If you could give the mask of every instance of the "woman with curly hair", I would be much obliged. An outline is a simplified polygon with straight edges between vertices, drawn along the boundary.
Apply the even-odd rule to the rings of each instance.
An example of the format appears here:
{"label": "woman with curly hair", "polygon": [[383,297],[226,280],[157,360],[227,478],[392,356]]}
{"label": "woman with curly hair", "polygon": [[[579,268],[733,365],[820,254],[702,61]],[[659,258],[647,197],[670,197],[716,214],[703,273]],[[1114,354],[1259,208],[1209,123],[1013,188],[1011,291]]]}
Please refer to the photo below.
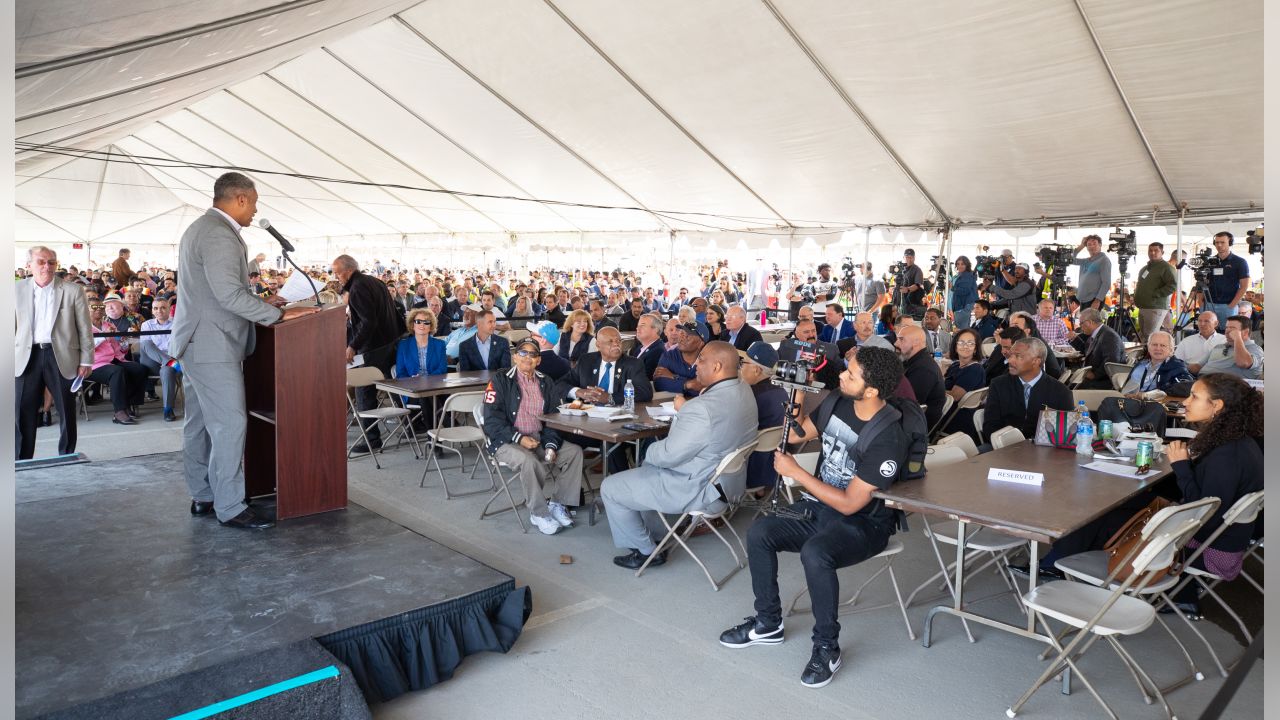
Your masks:
{"label": "woman with curly hair", "polygon": [[590,314],[583,310],[574,310],[568,316],[561,330],[560,340],[558,346],[558,354],[575,366],[578,360],[587,352],[594,335],[594,326]]}
{"label": "woman with curly hair", "polygon": [[[1195,382],[1186,403],[1186,420],[1199,431],[1192,441],[1173,441],[1168,444],[1167,451],[1183,502],[1191,502],[1206,497],[1218,497],[1221,502],[1215,514],[1208,519],[1187,546],[1192,551],[1219,528],[1225,513],[1243,496],[1263,489],[1263,454],[1259,443],[1263,432],[1263,400],[1261,394],[1238,377],[1227,373],[1216,373],[1203,376]],[[1237,524],[1227,528],[1192,566],[1210,571],[1228,581],[1238,576],[1253,533],[1253,524]],[[1173,599],[1186,615],[1198,616],[1198,584],[1193,583]]]}
{"label": "woman with curly hair", "polygon": [[[1241,496],[1263,489],[1263,457],[1260,442],[1263,430],[1263,402],[1261,394],[1237,376],[1220,373],[1204,376],[1195,382],[1186,404],[1188,420],[1199,432],[1191,442],[1172,441],[1167,444],[1167,454],[1173,470],[1177,487],[1155,488],[1153,492],[1141,493],[1122,506],[1083,528],[1055,542],[1052,549],[1041,561],[1041,575],[1060,579],[1061,573],[1051,565],[1056,559],[1080,552],[1102,549],[1105,542],[1137,512],[1148,505],[1157,492],[1181,503],[1192,502],[1207,497],[1218,497],[1221,502],[1217,511],[1205,523],[1187,547],[1194,549],[1220,526],[1223,516]],[[1238,576],[1253,532],[1253,526],[1240,524],[1228,528],[1196,562],[1197,567],[1205,568],[1229,580]],[[1198,617],[1195,583],[1174,598],[1187,617]]]}

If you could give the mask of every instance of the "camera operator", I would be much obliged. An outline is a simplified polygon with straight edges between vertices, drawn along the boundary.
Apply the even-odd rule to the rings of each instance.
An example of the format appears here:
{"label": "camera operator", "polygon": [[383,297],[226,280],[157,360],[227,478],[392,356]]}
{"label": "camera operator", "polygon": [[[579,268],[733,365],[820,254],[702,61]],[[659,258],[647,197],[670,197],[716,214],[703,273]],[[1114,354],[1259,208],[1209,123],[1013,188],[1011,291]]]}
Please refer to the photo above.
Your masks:
{"label": "camera operator", "polygon": [[909,316],[918,321],[922,319],[925,308],[924,303],[924,272],[915,262],[915,251],[908,247],[903,254],[903,267],[896,280],[897,292],[896,303],[902,310],[903,314]]}
{"label": "camera operator", "polygon": [[1229,231],[1221,231],[1212,238],[1219,266],[1213,268],[1208,279],[1208,297],[1203,309],[1214,312],[1219,319],[1219,332],[1226,332],[1225,320],[1237,314],[1237,309],[1244,294],[1249,288],[1249,267],[1245,259],[1230,252],[1235,238]]}
{"label": "camera operator", "polygon": [[1025,312],[1030,315],[1035,315],[1037,301],[1035,284],[1028,276],[1028,268],[1024,265],[1015,265],[1011,271],[1002,266],[1001,271],[1001,276],[1009,286],[1008,290],[998,286],[992,287],[992,281],[988,279],[981,288],[983,292],[990,290],[999,298],[995,307],[1007,307],[1010,313]]}
{"label": "camera operator", "polygon": [[1151,242],[1148,248],[1149,263],[1139,271],[1133,299],[1134,303],[1139,308],[1139,332],[1141,341],[1145,343],[1152,333],[1163,328],[1171,332],[1170,313],[1170,299],[1178,287],[1173,267],[1163,259],[1163,245],[1158,242]]}
{"label": "camera operator", "polygon": [[995,286],[1004,289],[1011,289],[1014,284],[1011,280],[1007,278],[1005,273],[1012,274],[1016,263],[1012,249],[1007,248],[1002,250],[1001,255],[999,259],[1000,263],[998,269],[1000,271],[995,280]]}
{"label": "camera operator", "polygon": [[1104,310],[1106,294],[1111,286],[1112,278],[1111,262],[1108,256],[1102,252],[1102,241],[1099,235],[1090,235],[1085,237],[1076,249],[1076,255],[1082,250],[1087,250],[1088,257],[1075,259],[1072,264],[1080,267],[1077,294],[1082,307]]}
{"label": "camera operator", "polygon": [[[858,564],[883,550],[894,530],[894,512],[872,494],[893,485],[907,461],[908,438],[901,426],[898,411],[886,403],[903,377],[903,366],[892,351],[866,347],[850,358],[846,371],[841,374],[839,392],[831,395],[813,416],[798,418],[800,432],[792,431],[792,442],[821,437],[822,451],[814,474],[803,470],[792,455],[778,452],[773,465],[778,474],[793,478],[802,486],[803,499],[792,508],[806,515],[804,519],[765,516],[753,524],[748,534],[748,558],[755,602],[755,616],[721,634],[720,643],[733,649],[758,644],[779,645],[783,640],[783,618],[777,578],[779,552],[798,552],[805,571],[815,618],[812,655],[800,679],[808,687],[824,687],[841,665],[838,612],[839,594],[838,569]],[[859,445],[859,436],[870,431],[870,435]]]}

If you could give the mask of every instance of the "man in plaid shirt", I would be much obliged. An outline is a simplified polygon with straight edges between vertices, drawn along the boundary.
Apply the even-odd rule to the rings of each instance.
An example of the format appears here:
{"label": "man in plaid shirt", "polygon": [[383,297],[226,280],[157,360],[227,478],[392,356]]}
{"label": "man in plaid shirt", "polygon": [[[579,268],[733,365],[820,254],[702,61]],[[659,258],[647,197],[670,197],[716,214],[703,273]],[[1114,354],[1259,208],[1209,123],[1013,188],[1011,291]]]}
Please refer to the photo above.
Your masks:
{"label": "man in plaid shirt", "polygon": [[1069,345],[1068,332],[1065,322],[1054,314],[1055,305],[1052,300],[1044,299],[1038,303],[1038,313],[1035,318],[1036,328],[1044,341],[1050,348]]}

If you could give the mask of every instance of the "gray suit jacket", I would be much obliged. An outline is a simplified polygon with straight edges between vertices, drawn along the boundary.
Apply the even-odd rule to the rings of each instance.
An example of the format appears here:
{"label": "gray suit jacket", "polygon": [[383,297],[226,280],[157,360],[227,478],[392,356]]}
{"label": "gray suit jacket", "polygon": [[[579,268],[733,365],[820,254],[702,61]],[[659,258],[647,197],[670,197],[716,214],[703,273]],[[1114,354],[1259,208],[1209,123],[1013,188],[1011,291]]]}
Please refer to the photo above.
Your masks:
{"label": "gray suit jacket", "polygon": [[247,287],[248,271],[247,250],[243,241],[227,220],[211,208],[187,229],[180,241],[177,315],[174,322],[169,354],[185,362],[212,363],[239,362],[252,352],[255,340],[254,323],[270,324],[279,320],[283,312],[251,293]]}
{"label": "gray suit jacket", "polygon": [[945,357],[949,353],[952,339],[951,333],[945,330],[940,327],[937,332],[938,340],[936,348],[935,346],[932,337],[927,329],[925,330],[926,338],[926,350],[931,354],[937,351],[941,351]]}
{"label": "gray suit jacket", "polygon": [[[733,451],[753,440],[758,430],[757,421],[758,413],[754,396],[749,386],[735,378],[721,382],[684,404],[673,422],[668,436],[650,446],[639,471],[653,476],[656,492],[665,492],[676,505],[686,508],[707,506],[719,498],[718,493],[706,484],[721,460]],[[721,483],[727,496],[732,499],[741,495],[745,489],[746,477],[745,468],[738,475],[721,478]]]}
{"label": "gray suit jacket", "polygon": [[[66,282],[54,276],[53,282],[57,308],[51,335],[55,358],[60,372],[67,379],[75,378],[80,365],[93,365],[94,347],[87,300],[80,285]],[[15,377],[22,375],[29,361],[33,340],[33,279],[27,278],[15,284],[16,329],[15,334]]]}

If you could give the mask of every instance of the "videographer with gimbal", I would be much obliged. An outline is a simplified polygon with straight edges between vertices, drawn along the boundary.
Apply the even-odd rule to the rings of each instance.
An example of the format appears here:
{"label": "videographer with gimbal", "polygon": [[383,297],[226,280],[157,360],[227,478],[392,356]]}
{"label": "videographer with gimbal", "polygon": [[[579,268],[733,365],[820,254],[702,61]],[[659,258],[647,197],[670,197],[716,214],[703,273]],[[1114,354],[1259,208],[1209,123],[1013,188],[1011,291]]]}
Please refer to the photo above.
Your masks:
{"label": "videographer with gimbal", "polygon": [[896,277],[896,290],[895,305],[900,308],[903,315],[909,316],[918,321],[922,320],[924,311],[925,280],[922,268],[915,264],[915,251],[911,248],[906,248],[903,254],[903,262]]}
{"label": "videographer with gimbal", "polygon": [[1219,332],[1226,332],[1226,319],[1236,315],[1241,299],[1248,290],[1250,285],[1249,266],[1244,258],[1231,252],[1234,236],[1229,231],[1222,231],[1213,236],[1213,244],[1216,254],[1207,282],[1207,295],[1203,309],[1214,312],[1219,320]]}
{"label": "videographer with gimbal", "polygon": [[1076,249],[1077,256],[1081,249],[1087,249],[1089,257],[1076,259],[1072,264],[1080,267],[1078,285],[1076,294],[1082,307],[1090,307],[1101,310],[1105,309],[1107,293],[1111,287],[1112,277],[1111,260],[1102,250],[1102,241],[1100,236],[1091,234],[1085,237]]}
{"label": "videographer with gimbal", "polygon": [[1010,288],[1006,289],[998,286],[992,286],[992,279],[987,279],[981,288],[982,292],[992,291],[1000,300],[996,303],[996,307],[1008,307],[1009,313],[1024,312],[1034,316],[1036,310],[1037,296],[1035,284],[1028,276],[1029,272],[1024,264],[1014,265],[1011,271],[1003,265],[1000,270],[1002,276]]}

